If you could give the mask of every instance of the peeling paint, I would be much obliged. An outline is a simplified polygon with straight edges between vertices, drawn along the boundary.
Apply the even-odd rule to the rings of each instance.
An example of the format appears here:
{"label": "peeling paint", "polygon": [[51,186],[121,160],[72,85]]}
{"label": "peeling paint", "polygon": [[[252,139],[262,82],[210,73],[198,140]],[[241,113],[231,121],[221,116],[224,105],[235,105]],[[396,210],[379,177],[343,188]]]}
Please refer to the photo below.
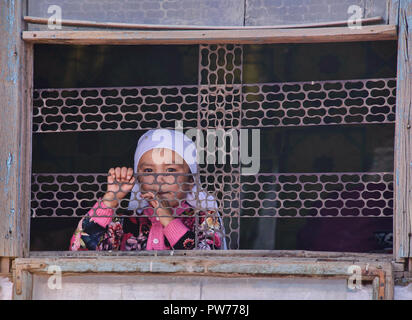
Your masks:
{"label": "peeling paint", "polygon": [[[21,190],[22,185],[21,184],[21,174],[20,176],[21,168],[21,162],[22,164],[21,157],[21,149],[19,149],[18,156],[18,161],[17,163],[18,167],[17,186],[17,190]],[[20,223],[16,223],[16,228],[15,228],[13,236],[16,235],[19,242],[20,243],[22,237],[21,227]],[[18,192],[17,195],[18,195],[17,200],[17,210],[18,210],[17,214],[17,218],[19,218],[22,216],[21,213],[21,208],[22,208],[21,204],[22,202],[20,197],[22,193]]]}
{"label": "peeling paint", "polygon": [[399,257],[403,257],[404,255],[403,245],[401,243],[398,251],[398,255]]}
{"label": "peeling paint", "polygon": [[9,74],[6,80],[11,82],[15,85],[16,85],[18,77],[18,72],[19,66],[18,59],[15,61],[13,61],[15,57],[17,57],[18,56],[13,53],[17,52],[13,49],[13,44],[9,43],[7,47],[7,51],[8,51],[7,55],[8,59],[8,64],[7,62]]}
{"label": "peeling paint", "polygon": [[8,9],[6,17],[7,24],[6,27],[6,32],[8,33],[7,54],[7,60],[6,81],[11,81],[14,85],[17,83],[19,66],[19,62],[14,52],[18,52],[15,49],[17,43],[14,34],[15,23],[16,19],[15,14],[15,2],[16,1],[12,0],[8,2]]}
{"label": "peeling paint", "polygon": [[5,184],[4,191],[7,195],[8,191],[8,186],[10,175],[10,170],[12,165],[13,159],[13,157],[11,153],[9,153],[6,163],[6,171]]}
{"label": "peeling paint", "polygon": [[11,200],[10,212],[9,219],[9,228],[8,233],[9,239],[13,238],[14,223],[15,209],[14,202],[15,201]]}
{"label": "peeling paint", "polygon": [[408,16],[406,19],[407,23],[407,27],[409,27],[406,29],[411,30],[412,28],[412,16]]}

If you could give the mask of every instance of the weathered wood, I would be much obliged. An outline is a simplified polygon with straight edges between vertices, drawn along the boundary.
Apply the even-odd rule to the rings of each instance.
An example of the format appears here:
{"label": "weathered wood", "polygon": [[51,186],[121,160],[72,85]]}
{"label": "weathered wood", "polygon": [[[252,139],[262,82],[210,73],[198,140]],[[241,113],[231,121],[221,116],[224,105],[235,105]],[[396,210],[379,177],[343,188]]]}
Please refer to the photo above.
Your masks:
{"label": "weathered wood", "polygon": [[[307,277],[348,279],[351,274],[349,267],[356,265],[362,269],[362,281],[371,281],[377,277],[382,285],[375,289],[385,300],[393,297],[393,276],[391,262],[365,261],[317,261],[316,259],[239,257],[181,257],[169,256],[165,257],[153,256],[151,257],[110,257],[88,258],[24,258],[15,260],[15,270],[20,270],[21,275],[25,272],[42,275],[49,274],[50,267],[59,268],[63,277],[73,275],[86,274],[153,274],[175,276],[201,276],[224,277],[283,277],[288,276],[299,277],[303,276]],[[15,284],[17,288],[21,288],[22,292],[28,292],[23,281]]]}
{"label": "weathered wood", "polygon": [[[136,29],[143,30],[147,29],[154,30],[227,30],[240,29],[240,27],[238,26],[209,26],[187,25],[172,25],[150,24],[138,24],[114,22],[102,22],[79,20],[63,19],[60,21],[62,26],[84,27],[93,28],[129,29]],[[347,26],[347,20],[341,21],[325,22],[301,24],[284,25],[262,26],[243,26],[241,29],[279,29],[302,28],[311,28],[339,26]],[[26,23],[48,25],[50,19],[30,16],[25,16],[24,20]],[[362,25],[378,23],[382,21],[382,17],[376,17],[359,19],[359,21]]]}
{"label": "weathered wood", "polygon": [[269,258],[284,258],[311,259],[314,261],[364,261],[391,262],[393,258],[391,254],[359,253],[333,252],[304,251],[300,250],[227,250],[217,251],[179,250],[177,251],[90,251],[34,251],[30,253],[30,258],[85,258],[108,257],[150,257],[154,256],[165,257],[171,256],[180,257],[208,257],[212,259],[215,257],[242,258],[242,257]]}
{"label": "weathered wood", "polygon": [[0,115],[0,205],[0,256],[6,256],[15,257],[28,255],[29,241],[29,231],[28,226],[29,222],[30,168],[30,136],[31,128],[29,124],[31,120],[30,112],[31,108],[32,72],[32,45],[21,40],[21,33],[24,27],[22,16],[26,9],[26,1],[16,1],[0,0]]}
{"label": "weathered wood", "polygon": [[412,23],[408,23],[408,19],[412,19],[412,0],[400,0],[399,23],[398,59],[397,74],[397,90],[396,113],[395,136],[395,149],[394,202],[394,253],[397,261],[411,256],[412,209],[412,151],[411,126],[412,90],[411,57],[412,52],[410,50],[412,42]]}
{"label": "weathered wood", "polygon": [[364,26],[360,29],[351,29],[347,27],[324,28],[294,29],[230,30],[219,30],[165,31],[27,31],[23,32],[23,39],[28,42],[39,43],[93,45],[100,44],[111,45],[162,44],[186,44],[219,43],[254,44],[277,43],[309,43],[332,42],[368,41],[387,40],[395,40],[397,36],[396,26],[388,25],[377,25],[375,26]]}
{"label": "weathered wood", "polygon": [[395,261],[392,262],[392,267],[394,272],[405,272],[406,268],[405,263],[399,263]]}
{"label": "weathered wood", "polygon": [[379,278],[374,278],[372,284],[373,287],[372,300],[378,300],[379,290]]}
{"label": "weathered wood", "polygon": [[7,274],[11,272],[11,259],[7,257],[0,257],[0,273],[5,274]]}
{"label": "weathered wood", "polygon": [[394,273],[392,264],[388,264],[385,271],[385,298],[388,300],[392,300],[394,299],[395,283]]}
{"label": "weathered wood", "polygon": [[393,25],[398,25],[399,23],[399,10],[400,0],[387,0],[387,2],[388,24]]}
{"label": "weathered wood", "polygon": [[238,257],[177,257],[173,256],[163,257],[110,257],[88,258],[19,258],[15,260],[15,270],[24,270],[41,274],[47,273],[49,266],[59,266],[62,273],[122,273],[126,272],[137,273],[196,274],[222,274],[235,276],[240,274],[261,275],[303,275],[324,277],[333,276],[348,276],[348,267],[354,264],[358,265],[364,270],[368,264],[369,269],[379,269],[391,274],[392,270],[390,262],[384,261],[319,261],[315,259]]}

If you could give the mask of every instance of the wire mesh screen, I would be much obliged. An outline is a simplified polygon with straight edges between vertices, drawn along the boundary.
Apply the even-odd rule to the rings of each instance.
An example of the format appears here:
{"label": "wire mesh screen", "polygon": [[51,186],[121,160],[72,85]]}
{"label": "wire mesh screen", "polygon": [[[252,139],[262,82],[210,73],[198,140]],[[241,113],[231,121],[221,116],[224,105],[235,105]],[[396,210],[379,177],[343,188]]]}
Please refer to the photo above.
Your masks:
{"label": "wire mesh screen", "polygon": [[[256,218],[391,217],[393,213],[393,172],[326,172],[278,174],[268,173],[243,174],[241,162],[231,161],[242,157],[239,140],[241,130],[248,130],[275,127],[294,127],[381,124],[395,122],[396,78],[384,78],[322,81],[244,84],[242,79],[243,61],[243,45],[199,45],[198,81],[197,85],[42,89],[34,90],[33,109],[33,134],[133,130],[145,130],[157,128],[175,129],[178,120],[186,130],[194,129],[206,136],[210,133],[223,132],[223,142],[229,137],[230,143],[221,143],[214,139],[204,141],[204,147],[213,145],[212,152],[204,153],[205,161],[199,164],[199,172],[193,179],[216,200],[218,210],[205,213],[222,222],[227,248],[239,249],[241,226],[241,218]],[[98,209],[107,194],[108,174],[101,173],[34,173],[32,180],[32,218],[52,218],[85,217],[98,202]],[[141,217],[144,213],[128,208],[136,195],[133,191],[115,204],[116,217]],[[196,231],[202,230],[198,214],[203,207],[198,204],[202,201],[196,193],[194,197],[195,218],[194,222]],[[175,181],[169,185],[177,185],[177,190],[170,191],[169,199],[174,198],[179,201],[187,196],[177,196],[177,192],[186,190],[183,185]],[[161,201],[168,198],[160,189],[152,189],[155,200]],[[146,174],[134,173],[134,177],[138,182]],[[156,178],[154,185],[158,185],[157,174],[150,174]],[[120,189],[121,184],[114,182]],[[198,136],[193,140],[199,142]]]}

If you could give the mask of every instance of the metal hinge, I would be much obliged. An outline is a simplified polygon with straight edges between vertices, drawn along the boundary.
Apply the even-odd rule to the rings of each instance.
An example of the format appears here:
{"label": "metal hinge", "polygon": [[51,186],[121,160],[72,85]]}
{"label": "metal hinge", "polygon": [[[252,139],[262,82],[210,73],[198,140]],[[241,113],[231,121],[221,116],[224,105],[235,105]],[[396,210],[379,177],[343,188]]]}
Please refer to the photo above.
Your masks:
{"label": "metal hinge", "polygon": [[14,260],[13,262],[13,274],[15,289],[15,291],[17,295],[21,295],[22,293],[22,275],[23,271],[33,271],[39,269],[44,269],[47,265],[43,263],[20,263],[16,264]]}
{"label": "metal hinge", "polygon": [[381,268],[383,267],[371,267],[367,264],[366,267],[362,268],[362,276],[365,277],[372,277],[373,279],[374,291],[374,297],[376,294],[376,299],[380,300],[384,300],[385,298],[385,284],[386,286],[385,277],[385,271]]}

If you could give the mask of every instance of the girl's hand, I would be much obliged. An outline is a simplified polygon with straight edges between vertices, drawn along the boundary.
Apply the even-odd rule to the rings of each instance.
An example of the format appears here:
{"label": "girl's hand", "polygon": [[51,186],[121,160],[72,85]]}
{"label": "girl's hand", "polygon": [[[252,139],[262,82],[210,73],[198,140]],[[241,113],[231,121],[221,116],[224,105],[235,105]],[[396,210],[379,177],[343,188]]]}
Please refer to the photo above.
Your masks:
{"label": "girl's hand", "polygon": [[152,207],[155,208],[155,215],[158,216],[160,222],[162,223],[163,227],[166,227],[174,218],[172,214],[172,211],[167,200],[161,200],[163,201],[156,200],[154,199],[154,195],[151,191],[146,193],[141,193],[141,196],[146,200],[147,200]]}
{"label": "girl's hand", "polygon": [[106,206],[112,208],[117,207],[119,201],[125,197],[132,189],[135,182],[135,178],[133,174],[133,168],[119,167],[111,168],[108,173],[107,184],[107,191],[103,198],[103,201]]}

